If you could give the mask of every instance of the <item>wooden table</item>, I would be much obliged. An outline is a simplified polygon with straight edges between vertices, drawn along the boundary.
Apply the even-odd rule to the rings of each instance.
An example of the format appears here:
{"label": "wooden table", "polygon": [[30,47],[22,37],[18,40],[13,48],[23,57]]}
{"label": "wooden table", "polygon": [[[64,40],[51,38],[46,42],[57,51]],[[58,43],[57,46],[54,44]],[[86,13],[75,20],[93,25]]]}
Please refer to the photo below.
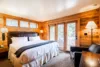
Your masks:
{"label": "wooden table", "polygon": [[81,61],[80,62],[80,66],[78,67],[100,67],[100,54],[96,54],[91,52],[82,52]]}
{"label": "wooden table", "polygon": [[7,57],[8,55],[8,48],[7,47],[3,47],[1,48],[0,46],[0,58]]}

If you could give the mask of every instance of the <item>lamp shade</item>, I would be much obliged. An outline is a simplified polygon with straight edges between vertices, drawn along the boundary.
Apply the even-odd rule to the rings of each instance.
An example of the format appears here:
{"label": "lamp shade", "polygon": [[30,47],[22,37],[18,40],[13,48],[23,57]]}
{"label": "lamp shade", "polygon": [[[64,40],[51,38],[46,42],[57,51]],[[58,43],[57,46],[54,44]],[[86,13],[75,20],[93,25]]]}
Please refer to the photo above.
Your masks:
{"label": "lamp shade", "polygon": [[89,51],[93,52],[94,53],[100,54],[100,45],[93,44],[89,47]]}
{"label": "lamp shade", "polygon": [[94,21],[89,21],[86,26],[87,29],[93,29],[97,28],[97,26]]}
{"label": "lamp shade", "polygon": [[8,29],[6,28],[1,28],[1,32],[4,33],[8,32]]}

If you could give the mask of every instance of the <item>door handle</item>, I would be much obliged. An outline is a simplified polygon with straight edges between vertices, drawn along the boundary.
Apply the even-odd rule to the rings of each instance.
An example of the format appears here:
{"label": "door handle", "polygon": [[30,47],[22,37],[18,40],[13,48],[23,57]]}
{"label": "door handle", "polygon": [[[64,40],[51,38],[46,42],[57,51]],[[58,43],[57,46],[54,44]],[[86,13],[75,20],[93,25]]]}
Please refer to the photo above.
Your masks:
{"label": "door handle", "polygon": [[77,41],[77,36],[75,38]]}

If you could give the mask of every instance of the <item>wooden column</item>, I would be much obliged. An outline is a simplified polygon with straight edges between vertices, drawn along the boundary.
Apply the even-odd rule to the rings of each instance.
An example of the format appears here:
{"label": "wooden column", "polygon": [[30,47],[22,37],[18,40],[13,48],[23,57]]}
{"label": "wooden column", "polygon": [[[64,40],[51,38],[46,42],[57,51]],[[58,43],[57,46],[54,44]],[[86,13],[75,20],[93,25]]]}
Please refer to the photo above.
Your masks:
{"label": "wooden column", "polygon": [[75,46],[80,46],[80,18],[78,18],[77,23],[77,45]]}
{"label": "wooden column", "polygon": [[59,25],[55,24],[55,38],[56,42],[58,38],[58,26]]}
{"label": "wooden column", "polygon": [[[99,8],[99,30],[98,31],[100,31],[100,8]],[[99,41],[100,41],[100,32],[99,32]],[[99,43],[100,43],[100,42]]]}
{"label": "wooden column", "polygon": [[64,51],[66,51],[67,47],[67,25],[68,24],[64,23]]}

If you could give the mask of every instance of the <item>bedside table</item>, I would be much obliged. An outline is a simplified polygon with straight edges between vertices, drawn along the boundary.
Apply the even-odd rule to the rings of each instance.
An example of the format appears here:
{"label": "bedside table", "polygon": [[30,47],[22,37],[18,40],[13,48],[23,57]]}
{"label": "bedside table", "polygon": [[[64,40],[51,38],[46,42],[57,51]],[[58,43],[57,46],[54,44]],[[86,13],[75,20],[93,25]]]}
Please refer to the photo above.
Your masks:
{"label": "bedside table", "polygon": [[0,47],[0,58],[4,58],[8,56],[8,48],[6,47]]}

